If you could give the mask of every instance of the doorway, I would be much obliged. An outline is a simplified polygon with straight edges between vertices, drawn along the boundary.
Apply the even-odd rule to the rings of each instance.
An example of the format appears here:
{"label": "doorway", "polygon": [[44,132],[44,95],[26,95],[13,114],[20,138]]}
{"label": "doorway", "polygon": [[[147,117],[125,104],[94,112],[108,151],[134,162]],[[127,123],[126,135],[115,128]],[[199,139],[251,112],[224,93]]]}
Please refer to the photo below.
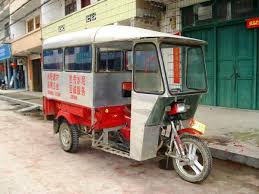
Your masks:
{"label": "doorway", "polygon": [[42,90],[42,76],[41,67],[41,63],[40,59],[34,59],[36,60],[32,60],[32,65],[33,81],[33,90],[39,92],[43,91]]}
{"label": "doorway", "polygon": [[253,94],[255,86],[253,81],[254,73],[254,43],[253,30],[247,30],[244,24],[229,26],[217,29],[217,38],[218,44],[217,48],[218,58],[217,56],[218,63],[217,86],[218,94],[217,92],[218,105],[221,106],[234,107],[238,108],[253,109],[253,96],[256,96]]}

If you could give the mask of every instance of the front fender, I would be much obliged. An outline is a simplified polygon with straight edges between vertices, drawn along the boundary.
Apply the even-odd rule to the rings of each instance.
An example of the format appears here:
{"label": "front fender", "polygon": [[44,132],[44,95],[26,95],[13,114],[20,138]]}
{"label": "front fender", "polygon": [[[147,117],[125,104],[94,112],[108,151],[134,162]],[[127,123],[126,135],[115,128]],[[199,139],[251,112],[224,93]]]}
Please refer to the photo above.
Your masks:
{"label": "front fender", "polygon": [[204,134],[199,131],[195,129],[191,128],[185,128],[180,130],[179,130],[176,132],[180,135],[186,134],[190,134],[195,136],[199,136]]}

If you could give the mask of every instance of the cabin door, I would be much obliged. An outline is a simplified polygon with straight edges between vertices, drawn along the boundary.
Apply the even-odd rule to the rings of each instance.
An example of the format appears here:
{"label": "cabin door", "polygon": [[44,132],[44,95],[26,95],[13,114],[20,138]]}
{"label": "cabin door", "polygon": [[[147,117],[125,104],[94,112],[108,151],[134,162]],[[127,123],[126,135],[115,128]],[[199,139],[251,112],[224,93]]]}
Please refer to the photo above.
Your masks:
{"label": "cabin door", "polygon": [[164,89],[159,62],[155,45],[151,43],[140,43],[135,45],[134,54],[133,81],[133,86],[131,108],[131,131],[130,154],[132,158],[139,161],[151,158],[156,156],[156,151],[158,142],[159,130],[159,126],[151,121],[152,112],[159,97],[164,91]]}

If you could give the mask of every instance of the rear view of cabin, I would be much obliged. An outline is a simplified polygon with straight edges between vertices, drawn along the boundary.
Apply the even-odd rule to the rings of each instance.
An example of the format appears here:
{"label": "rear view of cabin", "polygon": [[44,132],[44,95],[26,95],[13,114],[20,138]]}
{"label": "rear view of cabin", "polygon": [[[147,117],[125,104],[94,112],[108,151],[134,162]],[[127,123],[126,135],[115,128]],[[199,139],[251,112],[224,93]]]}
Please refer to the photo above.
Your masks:
{"label": "rear view of cabin", "polygon": [[[116,108],[115,112],[123,110],[123,106],[130,105],[130,97],[122,97],[122,82],[131,82],[132,74],[127,68],[128,62],[132,61],[132,51],[131,53],[132,44],[127,45],[123,48],[103,43],[95,43],[91,38],[98,29],[92,29],[79,32],[75,35],[63,35],[59,37],[50,38],[44,42],[43,57],[43,83],[44,109],[46,115],[53,115],[57,117],[60,111],[58,109],[64,109],[67,113],[62,113],[65,115],[71,115],[67,117],[72,117],[72,124],[78,122],[85,124],[89,127],[93,125],[93,115],[96,109],[102,111],[106,108]],[[108,124],[104,127],[113,127],[118,124]],[[121,119],[120,123],[125,121]],[[71,112],[76,114],[70,114]]]}

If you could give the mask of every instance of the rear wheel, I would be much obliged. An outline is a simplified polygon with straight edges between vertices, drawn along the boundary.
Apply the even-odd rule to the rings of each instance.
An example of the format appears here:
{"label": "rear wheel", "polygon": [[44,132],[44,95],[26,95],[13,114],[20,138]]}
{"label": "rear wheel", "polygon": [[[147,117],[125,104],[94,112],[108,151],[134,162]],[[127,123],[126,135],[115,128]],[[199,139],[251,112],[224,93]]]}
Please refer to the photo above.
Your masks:
{"label": "rear wheel", "polygon": [[[179,176],[183,179],[189,182],[196,183],[201,182],[207,178],[211,171],[212,167],[212,157],[209,149],[205,143],[203,142],[198,138],[194,136],[185,136],[181,138],[181,139],[185,152],[186,156],[185,160],[173,158],[173,164],[174,168]],[[178,152],[177,153],[176,148],[174,148],[174,155],[179,156],[180,156]]]}
{"label": "rear wheel", "polygon": [[63,121],[60,126],[59,129],[59,138],[62,149],[67,152],[74,153],[78,151],[79,143],[79,134],[78,130],[76,126],[70,125],[65,121]]}

